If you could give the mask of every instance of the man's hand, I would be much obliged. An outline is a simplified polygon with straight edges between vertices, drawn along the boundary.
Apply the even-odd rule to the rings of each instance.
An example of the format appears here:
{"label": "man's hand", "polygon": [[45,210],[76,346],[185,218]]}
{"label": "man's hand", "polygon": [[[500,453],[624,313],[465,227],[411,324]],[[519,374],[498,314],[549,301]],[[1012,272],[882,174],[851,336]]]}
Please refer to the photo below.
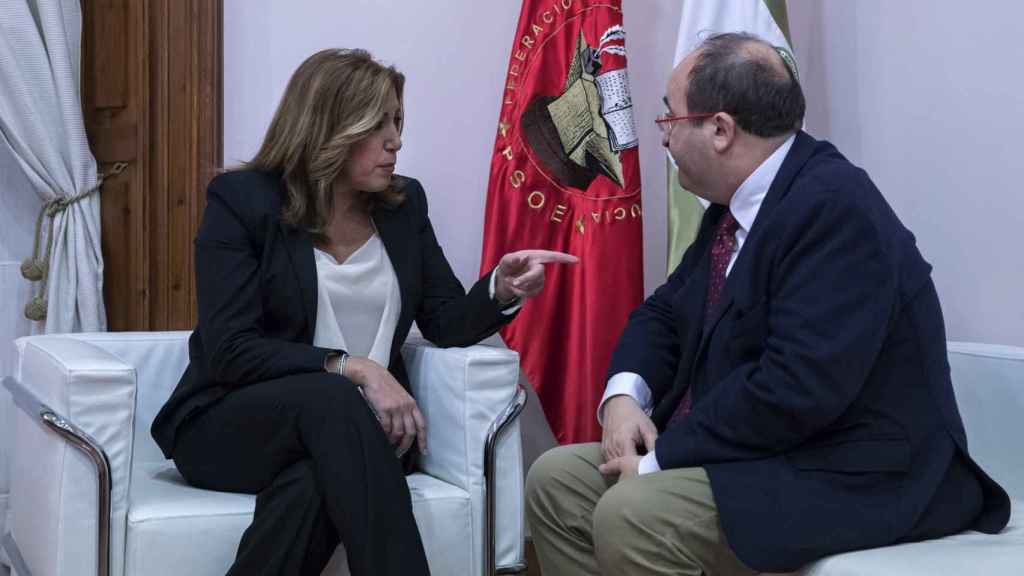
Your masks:
{"label": "man's hand", "polygon": [[603,407],[602,455],[607,463],[624,456],[637,456],[637,446],[642,445],[649,451],[653,451],[658,434],[657,430],[651,419],[644,413],[635,399],[626,394],[610,397]]}
{"label": "man's hand", "polygon": [[609,475],[617,475],[620,481],[633,477],[638,476],[639,463],[642,457],[634,454],[624,456],[607,461],[603,464],[599,465],[599,470],[602,474]]}
{"label": "man's hand", "polygon": [[495,296],[499,302],[507,302],[517,297],[525,299],[537,295],[542,289],[544,285],[544,264],[551,263],[574,264],[579,260],[574,256],[560,252],[544,250],[523,250],[506,254],[502,257],[496,270],[495,287]]}

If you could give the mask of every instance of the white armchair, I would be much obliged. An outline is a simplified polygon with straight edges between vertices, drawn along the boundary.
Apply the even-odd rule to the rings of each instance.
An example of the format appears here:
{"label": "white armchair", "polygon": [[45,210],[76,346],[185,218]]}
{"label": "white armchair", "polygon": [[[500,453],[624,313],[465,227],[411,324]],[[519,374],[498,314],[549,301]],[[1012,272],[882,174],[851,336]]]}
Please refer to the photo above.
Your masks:
{"label": "white armchair", "polygon": [[[9,440],[12,518],[3,542],[16,576],[103,576],[222,575],[230,565],[243,531],[252,519],[254,496],[199,490],[184,483],[171,462],[165,460],[149,434],[150,424],[187,365],[187,332],[37,335],[18,340],[18,377],[5,380],[18,409],[12,411],[14,437]],[[523,568],[522,461],[518,416],[526,397],[518,385],[518,356],[512,351],[481,346],[443,350],[419,342],[407,344],[403,351],[415,396],[428,422],[430,454],[421,459],[420,469],[408,478],[414,510],[433,575],[440,576],[522,572]],[[347,574],[343,554],[336,553],[324,575]]]}

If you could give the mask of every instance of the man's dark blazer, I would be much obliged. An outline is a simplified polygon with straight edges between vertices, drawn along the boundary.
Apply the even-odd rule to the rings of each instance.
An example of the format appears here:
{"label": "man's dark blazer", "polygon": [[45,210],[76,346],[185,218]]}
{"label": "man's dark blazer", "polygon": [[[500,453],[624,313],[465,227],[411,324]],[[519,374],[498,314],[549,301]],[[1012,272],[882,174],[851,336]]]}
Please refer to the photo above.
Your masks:
{"label": "man's dark blazer", "polygon": [[[999,532],[1009,519],[1008,495],[967,456],[966,438],[950,381],[943,320],[928,263],[921,257],[912,234],[903,226],[864,171],[850,164],[832,145],[799,132],[770,188],[727,279],[719,304],[705,318],[704,307],[712,234],[725,208],[714,204],[705,215],[697,238],[667,282],[633,312],[612,359],[609,375],[631,371],[643,377],[653,393],[653,420],[660,430],[655,449],[661,468],[704,467],[708,473],[726,538],[742,562],[759,571],[784,572],[831,553],[891,544],[908,536],[932,499],[957,453],[967,465],[966,481],[983,492],[982,510],[972,527],[983,532]],[[693,387],[693,406],[688,418],[667,425],[686,388]]]}
{"label": "man's dark blazer", "polygon": [[[190,416],[238,387],[293,374],[322,371],[329,350],[312,345],[317,312],[317,282],[312,236],[307,231],[290,226],[280,219],[286,191],[279,175],[247,170],[228,172],[215,178],[208,188],[206,209],[195,242],[198,324],[189,341],[190,363],[173,393],[153,422],[151,433],[167,458],[172,458],[177,427]],[[505,315],[489,293],[489,275],[485,275],[467,294],[452,271],[436,239],[427,212],[426,196],[418,180],[402,178],[405,201],[395,207],[376,207],[371,215],[397,276],[401,297],[401,311],[393,338],[389,370],[404,387],[410,387],[400,351],[414,319],[425,338],[442,347],[472,345],[493,333],[515,315]]]}

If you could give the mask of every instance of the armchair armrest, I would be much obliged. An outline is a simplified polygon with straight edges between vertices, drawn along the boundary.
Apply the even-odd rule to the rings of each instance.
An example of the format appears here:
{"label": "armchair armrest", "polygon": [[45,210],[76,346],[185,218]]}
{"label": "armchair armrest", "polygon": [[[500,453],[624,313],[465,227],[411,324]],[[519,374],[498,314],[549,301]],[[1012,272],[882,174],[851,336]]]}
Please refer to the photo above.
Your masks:
{"label": "armchair armrest", "polygon": [[510,350],[481,346],[441,349],[422,342],[406,343],[403,353],[414,396],[427,422],[428,454],[420,457],[419,468],[425,473],[466,490],[471,496],[475,523],[474,538],[474,564],[481,566],[484,574],[505,572],[519,569],[523,562],[523,464],[518,416],[526,397],[518,385],[519,369],[518,354]]}
{"label": "armchair armrest", "polygon": [[123,558],[109,554],[109,549],[123,549],[133,441],[133,422],[135,410],[136,376],[134,368],[97,346],[81,340],[57,336],[38,336],[21,339],[20,379],[4,381],[15,401],[11,467],[11,525],[3,543],[33,576],[56,575],[75,567],[75,573],[119,574],[123,573]]}

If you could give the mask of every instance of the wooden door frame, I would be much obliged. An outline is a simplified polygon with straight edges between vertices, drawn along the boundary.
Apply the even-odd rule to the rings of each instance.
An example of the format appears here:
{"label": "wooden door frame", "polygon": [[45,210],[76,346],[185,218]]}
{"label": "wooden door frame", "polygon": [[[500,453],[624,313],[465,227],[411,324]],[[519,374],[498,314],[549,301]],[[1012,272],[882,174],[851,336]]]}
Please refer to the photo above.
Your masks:
{"label": "wooden door frame", "polygon": [[191,329],[196,323],[195,287],[192,243],[205,205],[205,187],[223,165],[222,0],[82,0],[83,17],[81,86],[86,128],[93,151],[102,170],[117,162],[128,162],[127,171],[106,181],[101,194],[102,243],[105,261],[104,293],[110,330],[152,330]]}

